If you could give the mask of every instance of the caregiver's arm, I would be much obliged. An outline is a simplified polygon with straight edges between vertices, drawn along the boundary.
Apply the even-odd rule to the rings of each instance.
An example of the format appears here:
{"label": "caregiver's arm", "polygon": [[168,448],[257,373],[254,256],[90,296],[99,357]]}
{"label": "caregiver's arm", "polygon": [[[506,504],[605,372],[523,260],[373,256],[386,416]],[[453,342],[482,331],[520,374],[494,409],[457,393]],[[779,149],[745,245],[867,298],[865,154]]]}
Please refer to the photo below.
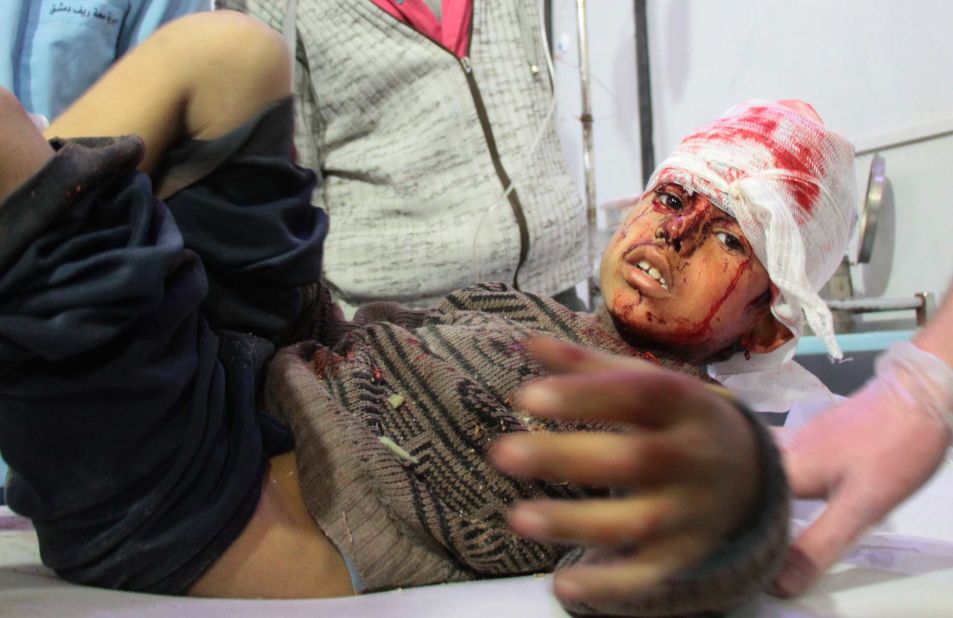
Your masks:
{"label": "caregiver's arm", "polygon": [[728,399],[697,380],[634,359],[607,355],[553,340],[533,340],[533,354],[556,376],[536,381],[518,393],[517,405],[534,415],[552,418],[615,422],[628,429],[619,433],[580,432],[560,434],[538,433],[508,436],[499,440],[492,452],[493,461],[505,472],[526,477],[554,479],[614,489],[613,498],[573,502],[554,500],[518,504],[509,517],[513,529],[530,538],[581,546],[564,560],[555,577],[555,595],[574,612],[637,615],[664,615],[728,609],[764,588],[780,564],[786,545],[787,494],[779,456],[765,430],[749,415],[741,413]]}
{"label": "caregiver's arm", "polygon": [[802,429],[785,449],[785,468],[795,495],[804,498],[825,498],[829,502],[820,517],[795,540],[791,547],[784,567],[775,584],[775,592],[785,597],[800,594],[815,582],[849,544],[925,483],[942,463],[946,449],[950,444],[953,409],[953,295],[949,290],[936,316],[912,339],[915,347],[934,356],[924,356],[909,348],[899,364],[892,363],[846,401],[823,412]]}

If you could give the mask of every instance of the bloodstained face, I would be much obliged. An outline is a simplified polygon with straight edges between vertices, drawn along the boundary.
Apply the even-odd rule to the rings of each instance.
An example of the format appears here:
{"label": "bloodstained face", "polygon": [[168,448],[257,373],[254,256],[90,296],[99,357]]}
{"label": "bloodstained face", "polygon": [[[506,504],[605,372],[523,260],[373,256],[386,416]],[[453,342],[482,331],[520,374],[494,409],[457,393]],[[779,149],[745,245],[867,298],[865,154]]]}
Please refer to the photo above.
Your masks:
{"label": "bloodstained face", "polygon": [[761,320],[770,319],[770,282],[766,271],[757,259],[735,220],[700,194],[691,195],[677,184],[663,184],[645,193],[631,211],[612,239],[603,256],[600,273],[603,299],[617,327],[626,339],[634,343],[665,348],[690,362],[700,362],[733,345],[755,329]]}

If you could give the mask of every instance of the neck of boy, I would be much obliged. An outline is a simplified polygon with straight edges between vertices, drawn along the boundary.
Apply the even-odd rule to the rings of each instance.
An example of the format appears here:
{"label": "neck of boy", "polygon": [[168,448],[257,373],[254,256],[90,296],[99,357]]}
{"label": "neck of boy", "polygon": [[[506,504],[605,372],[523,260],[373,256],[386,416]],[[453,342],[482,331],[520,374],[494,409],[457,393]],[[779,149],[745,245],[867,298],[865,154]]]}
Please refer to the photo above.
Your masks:
{"label": "neck of boy", "polygon": [[592,313],[593,319],[598,327],[624,343],[631,348],[631,355],[681,372],[701,377],[707,376],[706,365],[711,359],[707,357],[699,358],[684,354],[677,350],[663,346],[656,342],[635,336],[613,317],[604,303],[600,302],[597,307]]}

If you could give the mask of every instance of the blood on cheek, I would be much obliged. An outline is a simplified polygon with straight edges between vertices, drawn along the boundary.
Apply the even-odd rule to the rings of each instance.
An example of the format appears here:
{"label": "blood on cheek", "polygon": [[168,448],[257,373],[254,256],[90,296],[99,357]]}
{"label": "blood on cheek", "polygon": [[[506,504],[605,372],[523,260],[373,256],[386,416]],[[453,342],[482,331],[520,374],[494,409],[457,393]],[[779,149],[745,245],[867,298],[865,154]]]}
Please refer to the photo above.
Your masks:
{"label": "blood on cheek", "polygon": [[699,321],[692,325],[684,324],[685,328],[676,330],[673,334],[685,343],[689,343],[693,340],[708,333],[713,334],[711,322],[734,292],[744,274],[751,270],[751,259],[747,258],[738,264],[736,269],[720,297],[712,301],[706,315]]}
{"label": "blood on cheek", "polygon": [[632,315],[636,307],[642,303],[641,295],[636,299],[632,299],[625,290],[615,292],[611,306],[614,317],[623,324],[627,326],[632,326],[634,321]]}
{"label": "blood on cheek", "polygon": [[[648,208],[640,212],[635,213],[624,222],[620,228],[618,236],[620,240],[625,238],[628,234],[631,227],[639,223],[644,218],[648,216],[651,211]],[[639,205],[634,208],[638,209]]]}

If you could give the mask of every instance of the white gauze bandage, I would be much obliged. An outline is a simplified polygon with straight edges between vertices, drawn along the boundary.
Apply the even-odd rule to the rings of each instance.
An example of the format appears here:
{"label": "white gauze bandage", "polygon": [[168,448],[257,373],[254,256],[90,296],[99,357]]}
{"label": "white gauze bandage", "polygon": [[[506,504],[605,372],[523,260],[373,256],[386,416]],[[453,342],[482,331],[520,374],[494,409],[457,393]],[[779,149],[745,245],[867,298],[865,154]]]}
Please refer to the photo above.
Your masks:
{"label": "white gauze bandage", "polygon": [[[777,291],[772,298],[772,314],[797,337],[802,333],[805,319],[835,359],[842,356],[834,335],[831,313],[817,292],[835,271],[843,256],[857,218],[853,147],[844,137],[826,129],[820,121],[779,102],[749,101],[730,108],[724,116],[690,134],[656,170],[646,188],[673,182],[692,192],[698,192],[736,219]],[[793,346],[786,346],[787,358],[793,353]],[[787,359],[780,358],[770,364],[776,365]]]}

